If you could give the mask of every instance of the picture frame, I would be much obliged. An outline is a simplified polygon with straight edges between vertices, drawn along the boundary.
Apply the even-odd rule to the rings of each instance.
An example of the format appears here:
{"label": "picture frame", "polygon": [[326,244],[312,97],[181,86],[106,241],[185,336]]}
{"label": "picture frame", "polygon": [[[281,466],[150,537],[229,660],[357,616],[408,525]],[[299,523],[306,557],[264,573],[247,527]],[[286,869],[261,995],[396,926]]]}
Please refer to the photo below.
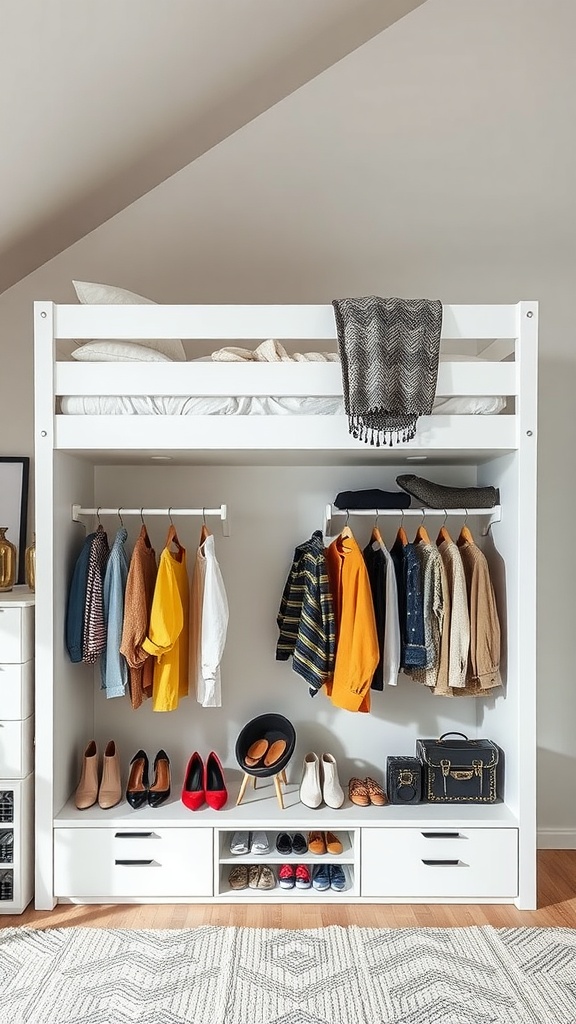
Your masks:
{"label": "picture frame", "polygon": [[25,555],[27,535],[27,519],[30,458],[26,456],[0,456],[0,526],[7,526],[7,537],[17,547],[17,583],[22,585],[25,581]]}

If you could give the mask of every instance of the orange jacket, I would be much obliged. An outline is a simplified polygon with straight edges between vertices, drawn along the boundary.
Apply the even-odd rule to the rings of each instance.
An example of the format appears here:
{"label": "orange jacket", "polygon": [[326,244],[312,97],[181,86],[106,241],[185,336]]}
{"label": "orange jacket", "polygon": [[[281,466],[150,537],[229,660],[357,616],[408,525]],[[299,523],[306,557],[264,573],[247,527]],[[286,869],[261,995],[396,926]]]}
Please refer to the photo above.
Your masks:
{"label": "orange jacket", "polygon": [[374,610],[368,574],[361,550],[352,535],[340,534],[327,549],[326,557],[335,613],[337,645],[333,680],[326,684],[327,692],[336,706],[349,710],[368,712],[370,708],[370,685],[379,660],[379,648]]}

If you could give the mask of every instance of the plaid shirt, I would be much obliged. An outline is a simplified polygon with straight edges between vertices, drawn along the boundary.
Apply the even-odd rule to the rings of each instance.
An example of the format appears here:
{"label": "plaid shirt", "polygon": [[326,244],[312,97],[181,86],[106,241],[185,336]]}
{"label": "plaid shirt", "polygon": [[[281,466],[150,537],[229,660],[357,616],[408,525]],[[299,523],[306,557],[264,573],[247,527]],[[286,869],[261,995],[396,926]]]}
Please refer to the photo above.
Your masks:
{"label": "plaid shirt", "polygon": [[287,660],[292,654],[294,671],[308,681],[310,695],[314,696],[333,674],[336,644],[334,611],[327,570],[322,533],[317,530],[309,540],[296,548],[291,569],[285,585],[277,620],[279,631],[276,653],[276,660]]}

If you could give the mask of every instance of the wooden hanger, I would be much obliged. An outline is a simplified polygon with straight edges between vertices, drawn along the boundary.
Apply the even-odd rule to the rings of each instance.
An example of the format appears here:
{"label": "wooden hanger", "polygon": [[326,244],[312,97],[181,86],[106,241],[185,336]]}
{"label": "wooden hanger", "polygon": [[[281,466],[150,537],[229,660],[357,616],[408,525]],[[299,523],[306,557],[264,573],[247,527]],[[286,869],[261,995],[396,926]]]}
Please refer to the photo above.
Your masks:
{"label": "wooden hanger", "polygon": [[444,510],[445,514],[445,518],[439,531],[436,543],[437,546],[444,542],[452,543],[452,539],[445,525],[448,517],[448,513]]}
{"label": "wooden hanger", "polygon": [[339,535],[339,540],[353,539],[353,534],[351,529],[348,524],[349,522],[349,510],[346,510],[346,522],[344,526]]}
{"label": "wooden hanger", "polygon": [[201,529],[200,540],[199,544],[202,545],[210,535],[210,532],[207,526],[205,516],[205,510],[203,507],[202,511],[203,519],[203,524]]}
{"label": "wooden hanger", "polygon": [[177,553],[179,560],[181,557],[184,549],[179,540],[176,529],[171,519],[171,524],[169,528],[166,540],[165,547],[169,548],[171,543],[177,547]]}
{"label": "wooden hanger", "polygon": [[473,545],[475,542],[470,530],[466,525],[466,521],[469,515],[466,510],[466,517],[458,538],[457,544],[461,546],[466,543]]}
{"label": "wooden hanger", "polygon": [[383,546],[385,545],[382,539],[381,534],[377,525],[379,516],[378,510],[376,510],[376,518],[372,529],[371,538],[371,543],[375,542]]}
{"label": "wooden hanger", "polygon": [[421,542],[427,544],[431,543],[429,535],[424,525],[425,513],[425,509],[422,509],[422,515],[423,519],[417,530],[416,535],[414,541],[415,544]]}

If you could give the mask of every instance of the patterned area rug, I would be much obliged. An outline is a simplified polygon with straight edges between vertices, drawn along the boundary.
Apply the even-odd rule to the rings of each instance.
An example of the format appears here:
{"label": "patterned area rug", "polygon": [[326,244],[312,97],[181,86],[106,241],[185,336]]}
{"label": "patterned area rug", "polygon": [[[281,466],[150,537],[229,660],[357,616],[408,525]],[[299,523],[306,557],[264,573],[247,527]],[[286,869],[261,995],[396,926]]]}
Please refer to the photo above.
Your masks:
{"label": "patterned area rug", "polygon": [[308,931],[205,927],[199,929],[143,931],[69,928],[43,931],[24,928],[0,929],[0,1021],[15,1024],[227,1024],[496,1024],[574,1024],[576,1020],[576,932],[568,929],[378,929],[333,927]]}

